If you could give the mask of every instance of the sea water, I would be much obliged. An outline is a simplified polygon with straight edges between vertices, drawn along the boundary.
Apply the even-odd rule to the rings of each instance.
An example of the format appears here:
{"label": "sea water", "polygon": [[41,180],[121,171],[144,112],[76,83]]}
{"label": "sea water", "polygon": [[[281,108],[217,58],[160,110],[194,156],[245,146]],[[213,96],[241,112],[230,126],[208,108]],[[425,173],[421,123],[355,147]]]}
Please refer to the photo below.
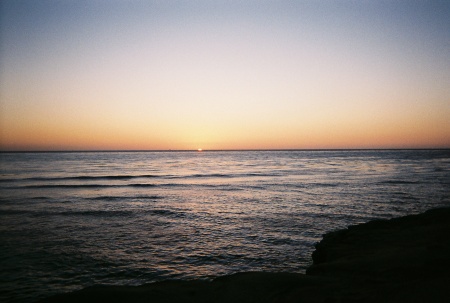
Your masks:
{"label": "sea water", "polygon": [[31,302],[56,293],[72,291],[96,284],[136,285],[168,279],[206,279],[242,271],[279,271],[302,272],[311,264],[311,252],[324,233],[353,224],[417,213],[431,208],[450,205],[450,150],[356,150],[350,151],[263,151],[165,152],[78,152],[56,153],[0,153],[0,302]]}

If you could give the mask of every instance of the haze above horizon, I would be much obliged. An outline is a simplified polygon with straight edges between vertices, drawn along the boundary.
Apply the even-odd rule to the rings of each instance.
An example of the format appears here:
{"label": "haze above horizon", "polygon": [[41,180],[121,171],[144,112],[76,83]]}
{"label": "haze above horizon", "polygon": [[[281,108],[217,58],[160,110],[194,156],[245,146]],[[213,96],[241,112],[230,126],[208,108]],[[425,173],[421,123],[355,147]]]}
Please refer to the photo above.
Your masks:
{"label": "haze above horizon", "polygon": [[0,3],[0,151],[103,150],[231,150],[324,149],[417,148],[450,148],[450,1],[224,1],[117,1],[6,1]]}

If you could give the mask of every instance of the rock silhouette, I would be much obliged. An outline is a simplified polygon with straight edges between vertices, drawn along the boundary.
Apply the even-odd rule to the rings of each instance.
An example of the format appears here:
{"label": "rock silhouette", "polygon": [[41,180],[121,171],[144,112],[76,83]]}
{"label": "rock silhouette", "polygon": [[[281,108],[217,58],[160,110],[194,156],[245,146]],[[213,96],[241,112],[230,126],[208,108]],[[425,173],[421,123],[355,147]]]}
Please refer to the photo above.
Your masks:
{"label": "rock silhouette", "polygon": [[166,281],[134,287],[126,286],[95,286],[71,293],[54,296],[40,301],[45,302],[216,302],[399,302],[449,302],[450,295],[450,208],[442,208],[428,211],[422,214],[402,217],[389,220],[377,220],[328,233],[317,245],[312,257],[313,265],[308,268],[306,274],[292,273],[246,272],[217,278],[212,281],[197,280],[189,281]]}

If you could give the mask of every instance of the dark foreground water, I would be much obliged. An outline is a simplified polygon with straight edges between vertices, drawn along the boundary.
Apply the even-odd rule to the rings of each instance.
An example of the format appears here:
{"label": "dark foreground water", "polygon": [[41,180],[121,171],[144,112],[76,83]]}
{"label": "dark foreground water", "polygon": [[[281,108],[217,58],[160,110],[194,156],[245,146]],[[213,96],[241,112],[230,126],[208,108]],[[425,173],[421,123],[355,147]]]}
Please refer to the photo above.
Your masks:
{"label": "dark foreground water", "polygon": [[229,152],[168,152],[0,153],[0,302],[30,302],[60,292],[67,292],[95,284],[122,284],[135,285],[172,278],[206,278],[242,271],[283,271],[302,272],[311,262],[310,256],[314,245],[325,232],[378,218],[387,218],[420,212],[439,206],[450,205],[450,150],[414,151],[261,151]]}

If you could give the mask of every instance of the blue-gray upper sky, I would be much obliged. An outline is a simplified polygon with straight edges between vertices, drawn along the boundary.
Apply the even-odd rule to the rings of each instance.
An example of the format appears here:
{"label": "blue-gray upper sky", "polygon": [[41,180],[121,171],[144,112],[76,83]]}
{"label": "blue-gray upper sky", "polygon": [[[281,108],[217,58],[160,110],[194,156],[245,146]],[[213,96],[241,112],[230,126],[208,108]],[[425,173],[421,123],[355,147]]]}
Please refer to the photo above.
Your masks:
{"label": "blue-gray upper sky", "polygon": [[99,1],[6,1],[1,2],[0,71],[1,121],[0,144],[2,149],[92,149],[239,148],[434,147],[450,145],[450,1]]}

